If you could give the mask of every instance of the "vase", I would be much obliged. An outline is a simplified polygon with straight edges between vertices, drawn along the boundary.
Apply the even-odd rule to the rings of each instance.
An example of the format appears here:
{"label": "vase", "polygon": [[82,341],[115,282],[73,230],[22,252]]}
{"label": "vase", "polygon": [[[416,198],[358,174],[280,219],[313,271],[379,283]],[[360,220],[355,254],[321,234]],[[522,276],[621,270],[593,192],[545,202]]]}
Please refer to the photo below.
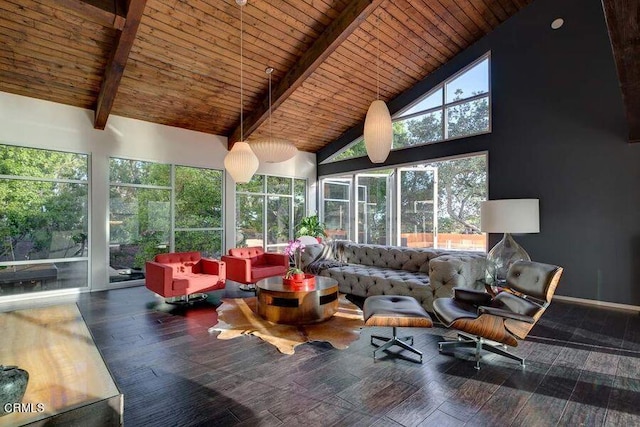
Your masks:
{"label": "vase", "polygon": [[312,289],[315,285],[315,276],[308,274],[303,273],[298,275],[303,277],[294,277],[299,274],[296,274],[289,278],[283,278],[283,284],[290,287],[295,290]]}
{"label": "vase", "polygon": [[5,407],[9,404],[21,403],[26,390],[29,377],[28,372],[15,366],[4,366],[0,365],[0,416],[6,415],[11,412],[5,411]]}

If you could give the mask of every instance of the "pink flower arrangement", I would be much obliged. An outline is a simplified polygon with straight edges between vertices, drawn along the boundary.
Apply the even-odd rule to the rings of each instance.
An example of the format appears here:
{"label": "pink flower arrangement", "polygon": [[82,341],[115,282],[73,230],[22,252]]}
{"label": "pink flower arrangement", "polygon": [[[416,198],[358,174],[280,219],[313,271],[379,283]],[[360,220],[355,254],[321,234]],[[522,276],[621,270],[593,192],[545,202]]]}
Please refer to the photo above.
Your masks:
{"label": "pink flower arrangement", "polygon": [[284,251],[285,255],[293,256],[294,262],[294,267],[290,268],[288,272],[290,274],[298,273],[302,273],[301,266],[301,254],[303,249],[304,251],[305,246],[300,240],[296,239],[297,240],[290,240]]}
{"label": "pink flower arrangement", "polygon": [[305,248],[305,246],[300,240],[296,239],[297,240],[290,240],[284,251],[285,254],[290,256],[293,255],[295,256],[296,252],[301,251]]}

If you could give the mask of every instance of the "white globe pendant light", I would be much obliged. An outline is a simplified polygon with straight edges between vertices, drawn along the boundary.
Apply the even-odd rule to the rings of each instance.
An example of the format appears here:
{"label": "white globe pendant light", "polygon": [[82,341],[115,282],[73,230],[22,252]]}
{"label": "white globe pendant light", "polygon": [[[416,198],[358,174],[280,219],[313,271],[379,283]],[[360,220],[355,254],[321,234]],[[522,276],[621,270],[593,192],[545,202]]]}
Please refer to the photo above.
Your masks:
{"label": "white globe pendant light", "polygon": [[250,143],[251,147],[260,161],[267,163],[277,163],[286,161],[294,157],[297,152],[297,148],[290,142],[284,139],[269,137],[269,138],[257,140]]}
{"label": "white globe pendant light", "polygon": [[235,143],[232,148],[226,156],[224,160],[224,166],[236,183],[245,183],[249,182],[254,174],[258,170],[259,163],[258,159],[247,142],[240,141]]}
{"label": "white globe pendant light", "polygon": [[225,157],[224,162],[225,168],[236,183],[248,183],[257,170],[259,165],[258,159],[252,150],[248,143],[242,141],[244,139],[243,122],[243,14],[242,7],[246,4],[246,0],[235,0],[240,7],[240,130],[240,141],[235,143]]}
{"label": "white globe pendant light", "polygon": [[[367,154],[372,163],[383,163],[387,158],[390,152],[392,146],[393,136],[392,122],[390,113],[384,101],[380,100],[379,78],[380,44],[378,33],[377,38],[376,79],[377,89],[377,98],[372,103],[369,108],[365,119],[364,130],[364,140]],[[379,21],[377,21],[377,25],[378,32]]]}
{"label": "white globe pendant light", "polygon": [[250,143],[251,147],[260,161],[267,163],[277,163],[286,161],[294,157],[297,152],[296,146],[291,142],[285,139],[279,138],[274,138],[272,132],[272,117],[271,94],[271,75],[274,70],[272,67],[267,67],[265,71],[269,77],[269,137],[256,140]]}
{"label": "white globe pendant light", "polygon": [[378,99],[372,102],[369,108],[365,119],[364,132],[364,139],[367,155],[373,163],[383,163],[387,158],[390,152],[392,145],[393,135],[392,122],[390,113],[384,101]]}

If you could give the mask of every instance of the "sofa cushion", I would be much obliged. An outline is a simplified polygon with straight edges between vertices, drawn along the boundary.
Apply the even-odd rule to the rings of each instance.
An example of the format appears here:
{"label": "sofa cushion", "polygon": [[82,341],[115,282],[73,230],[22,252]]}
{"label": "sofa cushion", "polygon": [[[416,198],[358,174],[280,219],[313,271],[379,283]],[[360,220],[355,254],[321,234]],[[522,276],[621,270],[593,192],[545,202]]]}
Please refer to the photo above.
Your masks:
{"label": "sofa cushion", "polygon": [[304,268],[305,272],[315,275],[319,275],[322,271],[332,267],[338,267],[343,266],[347,264],[332,260],[325,260],[322,259],[315,261],[310,264]]}
{"label": "sofa cushion", "polygon": [[380,245],[372,245],[349,243],[343,245],[343,258],[347,263],[409,271],[414,272],[422,272],[428,274],[428,266],[430,260],[443,254],[444,251],[425,248],[392,247]]}
{"label": "sofa cushion", "polygon": [[482,253],[459,252],[459,253],[442,255],[430,261],[430,268],[429,272],[430,280],[430,285],[433,289],[436,298],[443,297],[451,297],[453,287],[465,287],[475,289],[484,289],[484,280],[486,265],[486,255]]}
{"label": "sofa cushion", "polygon": [[373,295],[399,295],[412,296],[424,307],[430,306],[433,297],[431,288],[429,286],[429,277],[425,274],[375,267],[371,267],[353,264],[345,264],[341,266],[331,267],[321,271],[322,275],[338,280],[340,292],[365,297]]}

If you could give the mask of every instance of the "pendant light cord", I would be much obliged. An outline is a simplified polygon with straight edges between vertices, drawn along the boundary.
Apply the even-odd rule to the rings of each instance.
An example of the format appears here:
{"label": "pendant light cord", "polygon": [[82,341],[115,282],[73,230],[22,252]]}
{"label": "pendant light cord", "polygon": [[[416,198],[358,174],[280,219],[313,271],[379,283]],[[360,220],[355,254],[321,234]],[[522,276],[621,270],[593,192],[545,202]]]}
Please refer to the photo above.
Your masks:
{"label": "pendant light cord", "polygon": [[272,79],[271,75],[273,71],[274,70],[268,68],[267,71],[269,78],[269,135],[271,140],[273,140],[272,127]]}
{"label": "pendant light cord", "polygon": [[243,7],[244,6],[240,5],[240,28],[241,32],[240,37],[240,121],[240,125],[241,133],[240,140],[244,141],[243,116]]}
{"label": "pendant light cord", "polygon": [[379,16],[378,14],[376,21],[377,25],[376,26],[377,50],[376,67],[376,85],[377,85],[376,89],[377,93],[376,98],[378,101],[380,98],[380,80],[379,76],[380,58],[380,41]]}

